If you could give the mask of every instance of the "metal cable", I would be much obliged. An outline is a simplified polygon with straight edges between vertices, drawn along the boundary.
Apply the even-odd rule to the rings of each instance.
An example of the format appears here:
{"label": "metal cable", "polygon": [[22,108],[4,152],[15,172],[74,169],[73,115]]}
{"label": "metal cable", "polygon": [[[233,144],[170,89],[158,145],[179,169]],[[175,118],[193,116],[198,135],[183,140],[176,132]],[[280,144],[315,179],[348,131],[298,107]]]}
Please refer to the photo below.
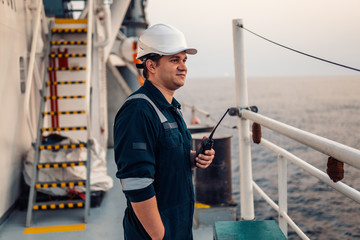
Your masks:
{"label": "metal cable", "polygon": [[352,70],[360,72],[360,69],[355,68],[351,67],[341,64],[330,61],[325,59],[308,54],[297,50],[283,45],[273,41],[258,34],[246,28],[242,25],[238,26],[240,27],[256,36],[265,40],[269,42],[279,46],[295,52],[312,58],[329,63],[335,65]]}

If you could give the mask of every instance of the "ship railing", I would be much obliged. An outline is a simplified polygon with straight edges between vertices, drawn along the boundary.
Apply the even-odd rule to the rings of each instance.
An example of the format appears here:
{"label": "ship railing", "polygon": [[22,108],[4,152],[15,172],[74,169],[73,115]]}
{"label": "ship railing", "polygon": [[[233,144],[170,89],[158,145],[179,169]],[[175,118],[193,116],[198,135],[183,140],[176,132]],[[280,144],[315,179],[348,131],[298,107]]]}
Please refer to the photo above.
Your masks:
{"label": "ship railing", "polygon": [[[27,75],[25,88],[24,105],[24,112],[25,116],[28,126],[32,142],[35,142],[35,130],[33,122],[31,118],[30,109],[30,102],[32,91],[32,85],[35,78],[38,89],[42,89],[42,82],[36,60],[36,52],[39,38],[40,34],[47,34],[49,30],[42,0],[38,0],[35,4],[32,10],[35,10],[34,15],[33,29],[31,46],[29,60]],[[40,33],[41,29],[43,31]]]}
{"label": "ship railing", "polygon": [[[327,174],[286,150],[263,138],[261,138],[260,145],[265,147],[278,155],[278,190],[279,194],[278,205],[253,181],[251,183],[253,187],[279,214],[279,225],[283,232],[287,235],[287,223],[291,226],[298,235],[303,239],[309,239],[292,220],[287,214],[287,159],[305,171],[339,192],[359,203],[360,203],[360,192],[357,190],[339,181],[335,183]],[[360,170],[360,151],[342,144],[293,127],[248,110],[240,110],[241,118],[253,121],[265,127],[312,148],[324,154],[332,157],[350,165]]]}
{"label": "ship railing", "polygon": [[[207,125],[210,126],[217,123],[220,120],[215,118],[210,114],[210,113],[203,109],[199,108],[192,104],[188,104],[183,102],[181,102],[181,107],[182,105],[183,109],[188,109],[191,111],[190,118],[192,120],[200,115],[204,117],[205,117],[205,122],[207,122],[203,125]],[[236,127],[237,126],[232,126],[222,122],[219,124],[223,127],[231,129],[235,129]],[[196,124],[198,124],[197,122]]]}
{"label": "ship railing", "polygon": [[203,116],[207,119],[207,121],[212,118],[211,117],[210,113],[204,110],[199,108],[194,105],[189,104],[185,103],[181,103],[181,105],[185,108],[189,108],[191,111],[191,118],[192,120],[195,116],[196,118],[196,113],[198,113]]}
{"label": "ship railing", "polygon": [[247,81],[245,71],[243,22],[241,19],[233,19],[233,34],[236,90],[236,108],[238,116],[239,155],[240,166],[239,170],[240,182],[240,211],[242,220],[255,220],[254,209],[253,191],[254,189],[279,213],[279,227],[287,238],[288,230],[288,223],[302,239],[309,239],[287,214],[287,160],[292,162],[304,170],[341,193],[359,203],[360,203],[360,192],[357,190],[339,181],[337,182],[332,181],[329,176],[322,171],[284,149],[261,137],[260,145],[269,149],[278,155],[278,205],[253,181],[250,139],[251,135],[249,127],[249,120],[301,143],[340,161],[348,164],[360,170],[360,151],[356,149],[296,128],[277,121],[253,112],[248,103]]}
{"label": "ship railing", "polygon": [[86,106],[85,110],[86,114],[87,128],[87,140],[91,139],[91,117],[90,111],[91,99],[92,71],[93,71],[92,66],[93,63],[92,58],[93,45],[93,41],[94,15],[94,2],[93,0],[89,0],[87,4],[88,10],[88,24],[86,52],[86,74],[85,78],[86,84],[86,93],[85,98]]}
{"label": "ship railing", "polygon": [[[291,162],[336,190],[341,193],[359,203],[360,203],[360,192],[357,190],[341,182],[335,182],[329,178],[327,174],[286,150],[278,146],[265,138],[261,137],[260,145],[268,149],[277,154],[278,170],[278,188],[279,194],[278,205],[258,186],[256,182],[252,180],[252,187],[279,215],[279,225],[283,232],[287,235],[287,224],[303,239],[309,239],[290,217],[287,213],[287,159]],[[250,120],[274,131],[312,148],[324,154],[340,160],[360,170],[360,151],[342,144],[302,130],[280,122],[249,110],[241,109],[238,112],[242,119]],[[191,119],[198,114],[202,115],[209,119],[213,120],[210,113],[191,104],[181,103],[183,107],[191,110]],[[250,132],[246,141],[249,141],[253,134]]]}

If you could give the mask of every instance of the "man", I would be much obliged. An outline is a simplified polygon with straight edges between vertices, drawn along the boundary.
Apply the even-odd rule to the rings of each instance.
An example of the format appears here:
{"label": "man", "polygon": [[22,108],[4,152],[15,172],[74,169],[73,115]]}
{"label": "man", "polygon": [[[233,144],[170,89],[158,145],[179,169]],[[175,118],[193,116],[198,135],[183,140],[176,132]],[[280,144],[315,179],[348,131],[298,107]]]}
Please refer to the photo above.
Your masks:
{"label": "man", "polygon": [[173,96],[176,90],[184,85],[187,72],[186,62],[188,54],[197,54],[197,49],[188,48],[183,34],[174,27],[163,24],[157,24],[147,29],[140,37],[138,41],[138,59],[142,60],[143,74],[146,80],[143,86],[128,98],[117,114],[114,125],[114,143],[115,159],[118,169],[117,176],[120,180],[127,199],[127,206],[123,222],[125,239],[133,240],[148,239],[162,239],[181,240],[192,239],[192,223],[194,207],[194,197],[191,168],[196,167],[205,168],[210,165],[214,157],[215,152],[212,148],[197,156],[195,151],[191,151],[191,136],[182,117],[180,110],[180,105]]}

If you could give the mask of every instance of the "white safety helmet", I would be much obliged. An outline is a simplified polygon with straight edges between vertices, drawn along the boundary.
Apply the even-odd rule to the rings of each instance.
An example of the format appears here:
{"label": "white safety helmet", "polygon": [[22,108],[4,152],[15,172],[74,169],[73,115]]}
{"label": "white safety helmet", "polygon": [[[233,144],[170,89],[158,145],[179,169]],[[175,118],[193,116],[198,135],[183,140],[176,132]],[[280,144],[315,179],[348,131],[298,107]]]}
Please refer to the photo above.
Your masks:
{"label": "white safety helmet", "polygon": [[184,51],[188,54],[196,54],[197,50],[193,48],[188,48],[185,38],[183,33],[174,27],[166,24],[157,24],[150,27],[143,32],[138,41],[137,55],[137,59],[140,59],[145,56],[149,54],[153,53],[161,55],[171,55],[179,53]]}

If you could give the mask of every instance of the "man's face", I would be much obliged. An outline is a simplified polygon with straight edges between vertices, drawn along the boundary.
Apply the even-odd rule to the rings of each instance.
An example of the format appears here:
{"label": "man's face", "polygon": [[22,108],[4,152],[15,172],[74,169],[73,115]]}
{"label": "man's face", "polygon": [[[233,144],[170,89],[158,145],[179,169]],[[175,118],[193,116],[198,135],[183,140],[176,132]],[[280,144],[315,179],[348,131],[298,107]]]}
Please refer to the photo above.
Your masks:
{"label": "man's face", "polygon": [[181,52],[174,55],[166,55],[160,58],[158,66],[156,68],[156,81],[164,87],[169,90],[174,91],[181,87],[185,84],[185,80],[187,72],[186,62],[187,56],[185,52]]}

